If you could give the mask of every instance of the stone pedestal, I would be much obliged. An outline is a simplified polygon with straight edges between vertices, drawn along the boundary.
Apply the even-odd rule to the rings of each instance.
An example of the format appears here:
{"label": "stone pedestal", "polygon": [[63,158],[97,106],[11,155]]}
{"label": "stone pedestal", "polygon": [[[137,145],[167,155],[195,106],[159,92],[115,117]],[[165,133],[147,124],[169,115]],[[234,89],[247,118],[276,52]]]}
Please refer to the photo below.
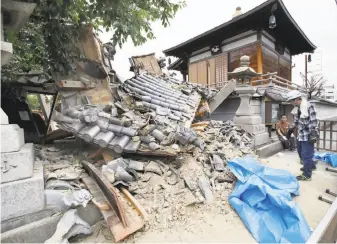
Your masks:
{"label": "stone pedestal", "polygon": [[1,190],[1,221],[18,217],[27,214],[42,210],[45,206],[44,193],[44,188],[43,167],[41,163],[34,166],[34,151],[33,144],[30,143],[24,144],[24,131],[18,125],[8,124],[8,116],[1,110]]}
{"label": "stone pedestal", "polygon": [[6,153],[1,153],[1,165],[2,169],[1,174],[1,183],[4,183],[18,180],[33,177],[34,154],[33,143],[28,143],[21,147],[19,151],[12,152]]}
{"label": "stone pedestal", "polygon": [[35,165],[34,173],[32,177],[27,179],[19,180],[1,184],[1,220],[3,221],[8,219],[17,217],[42,210],[45,206],[44,193],[44,185],[43,168],[41,163]]}
{"label": "stone pedestal", "polygon": [[268,143],[269,139],[269,135],[266,131],[265,125],[262,122],[262,117],[253,114],[252,109],[250,102],[252,96],[255,92],[254,88],[249,85],[243,85],[237,87],[236,91],[239,95],[240,99],[240,105],[238,109],[234,118],[234,123],[239,127],[247,131],[252,134],[254,138],[253,142],[255,147]]}

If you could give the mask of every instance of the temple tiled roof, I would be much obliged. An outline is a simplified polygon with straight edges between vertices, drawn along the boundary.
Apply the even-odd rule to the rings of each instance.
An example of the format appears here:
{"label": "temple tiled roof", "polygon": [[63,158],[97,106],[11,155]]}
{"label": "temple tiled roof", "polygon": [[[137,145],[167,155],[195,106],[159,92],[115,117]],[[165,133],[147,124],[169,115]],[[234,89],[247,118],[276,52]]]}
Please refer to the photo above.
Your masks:
{"label": "temple tiled roof", "polygon": [[202,146],[202,142],[200,142],[196,133],[189,129],[195,113],[199,105],[201,98],[202,89],[196,85],[182,82],[172,78],[163,76],[157,77],[150,75],[144,74],[135,77],[124,82],[117,88],[116,98],[111,104],[104,106],[99,106],[87,105],[67,108],[55,116],[60,128],[70,132],[88,142],[93,143],[103,148],[109,148],[118,153],[133,153],[144,150],[155,151],[175,152],[179,151],[177,145],[171,147],[178,140],[182,145],[191,144]]}

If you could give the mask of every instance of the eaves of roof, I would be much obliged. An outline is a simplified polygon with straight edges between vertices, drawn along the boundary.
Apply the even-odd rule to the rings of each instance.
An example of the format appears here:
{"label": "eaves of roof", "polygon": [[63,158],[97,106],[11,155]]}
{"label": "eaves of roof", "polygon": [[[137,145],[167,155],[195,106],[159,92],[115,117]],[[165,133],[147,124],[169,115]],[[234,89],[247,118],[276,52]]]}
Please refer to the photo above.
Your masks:
{"label": "eaves of roof", "polygon": [[265,8],[267,8],[275,3],[278,4],[285,15],[292,25],[296,30],[303,40],[302,43],[305,43],[307,47],[304,49],[295,50],[291,50],[292,55],[299,54],[305,52],[312,52],[317,48],[309,39],[304,33],[292,17],[286,8],[282,0],[269,0],[249,11],[234,18],[229,21],[199,35],[186,41],[171,48],[167,49],[163,51],[165,55],[170,56],[175,56],[179,57],[186,53],[186,51],[190,52],[194,45],[204,40],[206,42],[207,37],[213,36],[217,33],[222,33],[228,31],[232,27],[240,22],[249,21],[247,18],[259,11],[261,11]]}

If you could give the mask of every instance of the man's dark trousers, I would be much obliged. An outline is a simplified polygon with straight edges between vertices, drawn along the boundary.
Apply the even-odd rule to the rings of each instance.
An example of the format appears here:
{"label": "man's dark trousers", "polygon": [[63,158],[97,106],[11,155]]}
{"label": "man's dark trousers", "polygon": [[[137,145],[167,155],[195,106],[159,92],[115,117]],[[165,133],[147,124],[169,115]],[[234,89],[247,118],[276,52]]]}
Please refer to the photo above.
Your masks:
{"label": "man's dark trousers", "polygon": [[314,156],[314,144],[312,144],[307,141],[298,141],[297,149],[301,159],[303,160],[303,166],[304,164],[303,171],[303,175],[309,178],[311,178],[312,172],[312,170],[314,166],[313,158]]}
{"label": "man's dark trousers", "polygon": [[291,137],[288,139],[284,139],[283,136],[278,136],[278,137],[282,144],[284,149],[289,149],[294,150],[296,146],[296,141],[295,137]]}

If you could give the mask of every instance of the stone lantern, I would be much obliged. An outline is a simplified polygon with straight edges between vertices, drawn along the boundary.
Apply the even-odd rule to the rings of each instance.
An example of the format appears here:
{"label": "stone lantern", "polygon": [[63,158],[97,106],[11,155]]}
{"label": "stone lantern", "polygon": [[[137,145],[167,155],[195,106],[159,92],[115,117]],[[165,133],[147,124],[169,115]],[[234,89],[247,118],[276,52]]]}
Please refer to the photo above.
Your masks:
{"label": "stone lantern", "polygon": [[234,122],[237,126],[242,128],[251,133],[254,137],[254,146],[257,146],[268,143],[269,135],[266,131],[265,125],[262,124],[262,120],[261,115],[253,112],[254,108],[261,111],[261,102],[257,100],[251,100],[254,93],[255,95],[255,90],[251,83],[252,78],[256,77],[261,75],[249,66],[250,62],[250,58],[247,56],[242,56],[240,59],[240,67],[236,68],[233,72],[229,72],[229,76],[236,79],[237,87],[235,91],[239,95],[240,99],[240,105],[236,113],[234,118]]}
{"label": "stone lantern", "polygon": [[235,78],[237,81],[237,86],[251,86],[251,79],[258,76],[261,76],[261,74],[257,73],[253,68],[249,67],[250,63],[250,57],[246,55],[245,55],[240,58],[240,67],[236,68],[233,72],[230,72],[228,73],[230,77]]}

